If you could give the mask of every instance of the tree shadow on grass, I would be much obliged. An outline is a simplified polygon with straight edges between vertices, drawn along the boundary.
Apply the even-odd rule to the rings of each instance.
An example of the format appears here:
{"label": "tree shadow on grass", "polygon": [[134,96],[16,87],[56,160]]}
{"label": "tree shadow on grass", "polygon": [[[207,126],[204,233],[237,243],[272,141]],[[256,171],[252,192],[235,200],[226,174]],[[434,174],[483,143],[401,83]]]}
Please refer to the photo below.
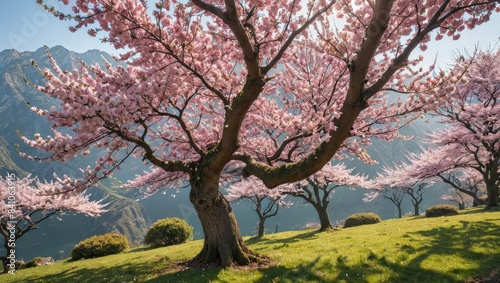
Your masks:
{"label": "tree shadow on grass", "polygon": [[305,262],[292,268],[279,265],[266,268],[259,270],[262,275],[263,276],[259,279],[252,282],[258,283],[279,282],[332,282],[328,274],[323,271],[335,269],[333,263],[321,259],[321,255],[311,262]]}
{"label": "tree shadow on grass", "polygon": [[[494,209],[487,209],[483,206],[482,208],[478,208],[462,210],[459,210],[459,215],[467,215],[476,214],[493,213],[498,212],[498,209],[492,208]],[[414,220],[419,220],[427,218],[424,211],[424,213],[421,214],[416,216],[413,216],[409,219]],[[437,216],[440,217],[445,217],[456,216],[454,215],[450,215],[446,216],[442,215],[444,216]]]}
{"label": "tree shadow on grass", "polygon": [[316,238],[318,233],[324,233],[317,230],[313,230],[315,231],[306,231],[304,232],[288,238],[276,239],[269,238],[265,237],[261,238],[254,237],[249,239],[244,242],[247,244],[254,244],[258,243],[273,244],[288,244],[301,241],[304,240],[311,240],[315,238]]}
{"label": "tree shadow on grass", "polygon": [[190,283],[214,281],[218,277],[218,273],[223,269],[219,268],[209,268],[203,269],[187,268],[185,263],[173,262],[166,259],[160,259],[161,264],[156,263],[144,262],[137,264],[131,264],[126,262],[112,267],[101,267],[97,266],[90,268],[77,268],[78,262],[76,261],[71,263],[75,264],[74,268],[67,268],[61,272],[48,274],[35,278],[31,277],[25,281],[21,278],[15,282],[65,283],[70,282],[87,283],[97,283],[104,282],[108,283],[137,282],[159,282],[163,283],[170,282],[185,282]]}
{"label": "tree shadow on grass", "polygon": [[[428,230],[408,233],[402,237],[411,239],[410,244],[404,244],[399,247],[401,254],[400,258],[394,255],[384,255],[368,253],[364,262],[352,265],[345,261],[337,261],[336,268],[343,270],[332,282],[343,280],[349,282],[370,282],[358,276],[362,274],[365,278],[371,275],[381,275],[383,269],[394,271],[385,281],[390,282],[463,282],[469,278],[477,275],[486,274],[497,271],[500,266],[500,252],[497,248],[500,244],[500,226],[487,222],[478,222],[460,221],[460,224],[449,227],[441,227]],[[441,272],[437,266],[424,266],[423,262],[433,256],[441,256],[446,255],[446,259],[454,258],[454,259],[468,262],[467,266],[458,265],[454,268],[450,268],[445,272]],[[485,247],[490,252],[480,252],[473,250],[473,246]],[[453,262],[442,262],[441,264],[453,264]],[[344,274],[351,274],[348,280]]]}

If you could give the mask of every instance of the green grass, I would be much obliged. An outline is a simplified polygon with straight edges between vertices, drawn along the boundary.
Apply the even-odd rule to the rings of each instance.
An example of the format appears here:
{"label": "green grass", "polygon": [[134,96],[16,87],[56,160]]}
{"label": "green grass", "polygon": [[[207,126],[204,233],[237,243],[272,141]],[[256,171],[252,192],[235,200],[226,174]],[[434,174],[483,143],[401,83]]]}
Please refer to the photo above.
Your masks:
{"label": "green grass", "polygon": [[268,235],[259,240],[249,238],[245,240],[250,248],[271,258],[272,265],[264,267],[242,267],[226,269],[215,268],[195,269],[179,268],[176,262],[186,260],[196,255],[202,247],[202,241],[195,241],[180,245],[156,249],[138,248],[116,255],[87,260],[73,261],[62,261],[53,265],[33,268],[17,271],[16,275],[5,274],[0,276],[0,282],[110,282],[297,282],[463,282],[469,278],[480,275],[485,275],[500,269],[500,211],[485,211],[481,209],[472,209],[461,212],[459,215],[434,218],[414,217],[382,221],[381,223],[342,229],[334,231],[319,233],[315,231],[294,231]]}

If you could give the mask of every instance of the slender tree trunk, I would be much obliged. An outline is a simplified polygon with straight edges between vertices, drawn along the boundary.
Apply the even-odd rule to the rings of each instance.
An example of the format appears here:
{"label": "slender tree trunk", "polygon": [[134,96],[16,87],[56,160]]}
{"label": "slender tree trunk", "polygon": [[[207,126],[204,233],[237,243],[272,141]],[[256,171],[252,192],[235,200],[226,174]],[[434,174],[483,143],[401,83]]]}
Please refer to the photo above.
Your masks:
{"label": "slender tree trunk", "polygon": [[319,231],[324,231],[328,230],[333,229],[333,227],[330,221],[328,213],[326,207],[322,207],[318,205],[313,205],[313,206],[316,210],[318,214],[320,222],[320,227]]}
{"label": "slender tree trunk", "polygon": [[258,227],[258,231],[257,238],[262,238],[264,236],[265,230],[265,219],[264,217],[260,217]]}
{"label": "slender tree trunk", "polygon": [[398,217],[401,218],[402,218],[402,211],[401,204],[396,204],[398,212]]}
{"label": "slender tree trunk", "polygon": [[[255,211],[256,211],[259,218],[259,221],[257,231],[257,238],[261,238],[264,236],[265,232],[265,223],[266,219],[274,215],[276,215],[277,211],[277,207],[275,213],[269,215],[269,214],[265,213],[268,212],[267,208],[262,211],[262,204],[265,198],[267,197],[256,197],[255,202],[256,206]],[[274,203],[276,202],[271,202]]]}
{"label": "slender tree trunk", "polygon": [[218,183],[218,179],[214,177],[214,181],[210,183],[195,182],[191,182],[190,199],[196,210],[202,225],[204,234],[204,244],[201,251],[191,262],[195,266],[220,265],[223,267],[228,267],[234,264],[239,265],[246,265],[252,262],[255,262],[262,258],[255,253],[248,249],[243,240],[230,204],[219,191]]}
{"label": "slender tree trunk", "polygon": [[415,199],[413,200],[412,201],[412,202],[414,206],[414,215],[416,216],[420,215],[420,208],[419,210],[420,204],[423,201],[420,199]]}

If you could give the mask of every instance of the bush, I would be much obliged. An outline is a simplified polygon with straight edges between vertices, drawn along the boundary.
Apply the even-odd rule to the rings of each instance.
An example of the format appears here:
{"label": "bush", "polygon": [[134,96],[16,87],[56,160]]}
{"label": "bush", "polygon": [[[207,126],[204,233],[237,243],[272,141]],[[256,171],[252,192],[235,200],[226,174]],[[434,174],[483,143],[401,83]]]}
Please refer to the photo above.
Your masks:
{"label": "bush", "polygon": [[192,239],[193,235],[193,227],[189,225],[186,221],[178,218],[168,218],[164,219],[161,219],[155,222],[149,229],[146,235],[144,240],[144,244],[155,247],[164,246],[168,246],[173,245],[180,244]]}
{"label": "bush", "polygon": [[124,236],[120,234],[114,233],[109,233],[103,235],[93,236],[82,241],[75,246],[71,253],[73,260],[100,257],[108,255],[115,254],[119,253],[129,247],[128,239]]}
{"label": "bush", "polygon": [[452,205],[448,205],[442,204],[441,205],[437,205],[429,208],[426,210],[426,217],[435,217],[444,216],[457,215],[458,211],[456,207]]}
{"label": "bush", "polygon": [[359,213],[352,215],[345,220],[344,228],[345,227],[351,227],[369,224],[373,224],[381,222],[380,218],[377,214],[373,213]]}

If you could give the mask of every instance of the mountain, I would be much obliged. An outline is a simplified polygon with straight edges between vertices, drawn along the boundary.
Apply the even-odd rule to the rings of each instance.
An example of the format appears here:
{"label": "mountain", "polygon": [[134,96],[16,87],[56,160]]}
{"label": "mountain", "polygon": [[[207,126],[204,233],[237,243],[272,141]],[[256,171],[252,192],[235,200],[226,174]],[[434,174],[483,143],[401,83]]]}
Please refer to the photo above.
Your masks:
{"label": "mountain", "polygon": [[12,159],[9,150],[7,149],[8,143],[4,138],[0,136],[0,176],[4,176],[8,174],[6,173],[12,172],[16,174],[16,176],[24,177],[28,175],[28,173],[27,173],[17,166],[17,165]]}

